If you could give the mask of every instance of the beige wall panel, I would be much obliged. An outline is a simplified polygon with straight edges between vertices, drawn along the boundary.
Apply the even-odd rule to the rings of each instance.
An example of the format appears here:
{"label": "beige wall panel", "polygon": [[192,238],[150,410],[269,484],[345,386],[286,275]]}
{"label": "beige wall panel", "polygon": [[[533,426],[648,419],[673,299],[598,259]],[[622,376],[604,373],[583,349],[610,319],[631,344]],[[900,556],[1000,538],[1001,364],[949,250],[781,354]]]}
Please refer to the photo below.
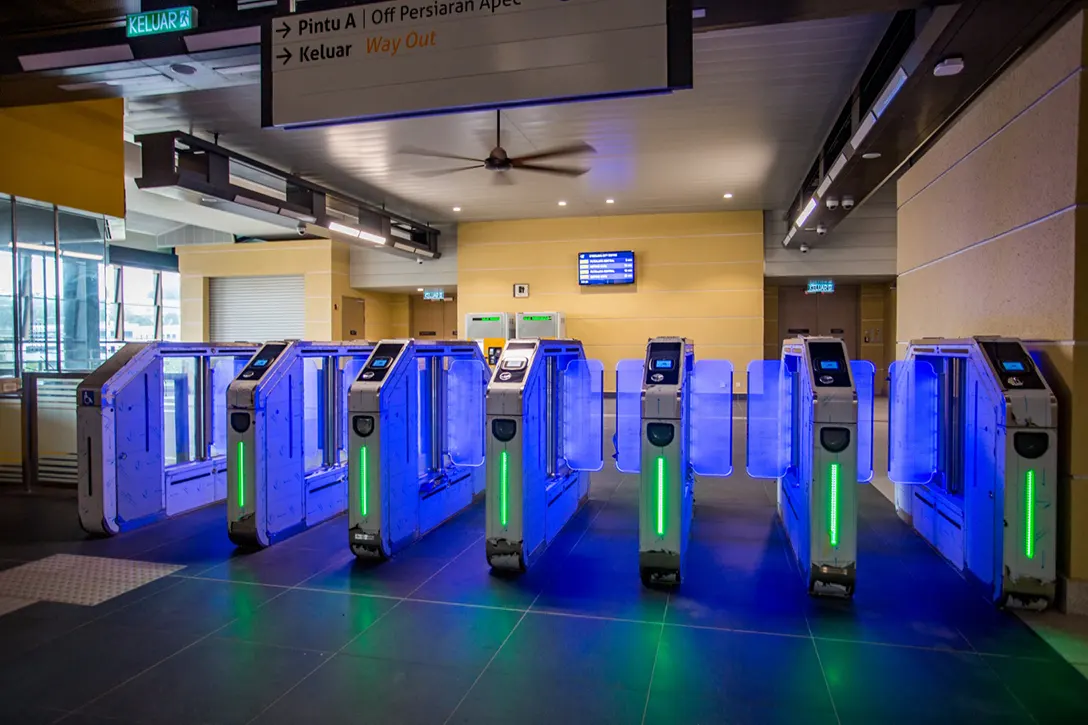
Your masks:
{"label": "beige wall panel", "polygon": [[925,335],[950,337],[985,334],[997,334],[1044,340],[1071,340],[1074,286],[1073,268],[1075,213],[1066,212],[929,266],[900,276],[898,282],[898,338],[902,343]]}
{"label": "beige wall panel", "polygon": [[458,301],[460,314],[483,311],[529,312],[534,311],[560,311],[566,313],[568,319],[587,317],[627,319],[688,317],[693,314],[723,317],[762,317],[762,290],[724,292],[681,292],[639,293],[634,290],[621,291],[605,290],[598,294],[553,295],[535,294],[526,299],[514,299],[509,291],[504,295],[476,295],[469,288],[458,286]]}
{"label": "beige wall panel", "polygon": [[745,318],[663,318],[645,319],[567,318],[567,334],[577,339],[590,340],[599,345],[617,345],[628,344],[633,340],[645,340],[657,336],[681,336],[691,338],[699,345],[730,344],[737,340],[758,339],[764,322],[758,317]]}
{"label": "beige wall panel", "polygon": [[939,142],[905,173],[898,182],[898,196],[900,204],[913,196],[943,172],[964,157],[982,141],[998,131],[1019,113],[1072,73],[1082,66],[1084,23],[1083,13],[1075,18],[1035,49],[1019,60],[987,89],[942,137]]}
{"label": "beige wall panel", "polygon": [[900,208],[898,218],[898,273],[902,273],[1075,204],[1077,163],[1079,84],[1069,80],[954,168]]}
{"label": "beige wall panel", "polygon": [[566,275],[575,273],[579,253],[597,251],[620,251],[631,250],[636,252],[636,274],[640,275],[646,269],[661,265],[720,263],[759,261],[763,259],[761,234],[687,236],[677,232],[661,237],[632,239],[614,238],[583,241],[566,239],[547,242],[525,242],[511,235],[499,243],[477,244],[463,241],[465,234],[462,230],[458,250],[458,285],[462,284],[460,274],[469,271],[520,270],[551,269]]}
{"label": "beige wall panel", "polygon": [[523,220],[507,222],[462,223],[458,228],[458,250],[469,250],[476,244],[507,242],[513,239],[523,242],[552,242],[568,240],[629,241],[633,239],[676,236],[681,225],[685,235],[752,234],[762,235],[763,224],[761,211],[690,214],[670,214]]}
{"label": "beige wall panel", "polygon": [[467,287],[475,294],[490,294],[510,296],[513,283],[508,282],[510,275],[516,275],[518,284],[529,284],[532,295],[561,293],[568,294],[613,294],[634,291],[639,293],[678,290],[705,290],[709,291],[751,289],[762,289],[762,260],[735,263],[675,264],[643,264],[644,254],[636,252],[636,285],[607,290],[580,287],[577,278],[577,256],[572,257],[569,264],[557,266],[513,267],[501,270],[489,269],[464,269],[460,271],[458,281],[459,289]]}

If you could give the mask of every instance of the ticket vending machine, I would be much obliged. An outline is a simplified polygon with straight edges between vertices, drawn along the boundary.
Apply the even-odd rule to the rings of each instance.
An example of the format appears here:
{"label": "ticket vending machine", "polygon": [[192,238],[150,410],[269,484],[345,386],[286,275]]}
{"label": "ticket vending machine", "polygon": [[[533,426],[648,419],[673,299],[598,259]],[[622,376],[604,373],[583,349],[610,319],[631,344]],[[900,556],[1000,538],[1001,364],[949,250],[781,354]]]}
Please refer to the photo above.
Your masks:
{"label": "ticket vending machine", "polygon": [[680,584],[683,579],[686,553],[694,507],[694,486],[697,477],[726,477],[732,474],[732,406],[733,366],[728,360],[695,360],[693,343],[683,337],[660,337],[649,340],[644,360],[624,360],[617,364],[617,412],[616,465],[621,472],[639,474],[639,570],[644,585]]}
{"label": "ticket vending machine", "polygon": [[586,360],[582,344],[575,340],[511,340],[507,345],[486,389],[486,557],[493,570],[524,571],[550,544],[589,495],[589,473],[603,468],[603,367],[599,361]]}
{"label": "ticket vending machine", "polygon": [[497,362],[507,341],[515,337],[515,319],[508,313],[471,313],[466,315],[464,336],[469,340],[475,341],[480,347],[487,359],[489,365],[493,367]]}
{"label": "ticket vending machine", "polygon": [[1043,609],[1054,599],[1056,574],[1057,484],[1057,400],[1029,353],[1018,338],[977,337],[965,339],[924,339],[911,342],[904,360],[892,365],[889,431],[889,478],[896,483],[897,513],[957,568],[979,583],[997,605]]}
{"label": "ticket vending machine", "polygon": [[375,346],[368,342],[328,343],[287,341],[264,343],[228,388],[227,397],[229,419],[227,469],[228,535],[237,546],[266,547],[344,512],[347,507],[347,398],[350,384]]}
{"label": "ticket vending machine", "polygon": [[565,321],[565,315],[560,312],[530,312],[516,314],[515,331],[517,339],[562,339],[566,338]]}
{"label": "ticket vending machine", "polygon": [[793,549],[807,577],[809,594],[852,597],[856,580],[857,490],[853,484],[872,480],[873,402],[875,367],[867,361],[850,361],[843,341],[833,337],[802,337],[785,340],[780,361],[753,361],[748,368],[749,391],[747,457],[748,472],[751,477],[777,479],[777,509]]}
{"label": "ticket vending machine", "polygon": [[378,344],[350,390],[351,440],[349,503],[349,543],[356,556],[386,559],[468,507],[485,488],[484,457],[484,401],[489,370],[480,348],[471,341],[386,340]]}

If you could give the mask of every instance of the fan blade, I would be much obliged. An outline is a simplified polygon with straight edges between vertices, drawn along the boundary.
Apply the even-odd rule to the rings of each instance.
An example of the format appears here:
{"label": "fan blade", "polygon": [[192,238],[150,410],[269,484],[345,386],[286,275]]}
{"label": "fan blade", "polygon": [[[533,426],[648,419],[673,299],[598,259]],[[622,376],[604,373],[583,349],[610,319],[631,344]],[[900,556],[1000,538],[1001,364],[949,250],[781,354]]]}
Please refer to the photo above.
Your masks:
{"label": "fan blade", "polygon": [[480,168],[484,168],[484,164],[476,164],[474,165],[447,169],[431,170],[416,172],[414,175],[421,178],[433,178],[468,170]]}
{"label": "fan blade", "polygon": [[596,153],[595,148],[584,142],[577,143],[520,156],[510,160],[514,162],[533,161],[563,156],[587,153]]}
{"label": "fan blade", "polygon": [[492,174],[492,183],[496,186],[506,186],[513,185],[515,182],[511,174],[505,171],[499,171]]}
{"label": "fan blade", "polygon": [[435,158],[439,158],[464,161],[482,163],[481,159],[474,158],[434,151],[413,147],[403,147],[398,152],[399,154]]}
{"label": "fan blade", "polygon": [[571,177],[577,177],[587,173],[589,169],[566,168],[547,165],[518,163],[514,163],[512,167],[521,170]]}

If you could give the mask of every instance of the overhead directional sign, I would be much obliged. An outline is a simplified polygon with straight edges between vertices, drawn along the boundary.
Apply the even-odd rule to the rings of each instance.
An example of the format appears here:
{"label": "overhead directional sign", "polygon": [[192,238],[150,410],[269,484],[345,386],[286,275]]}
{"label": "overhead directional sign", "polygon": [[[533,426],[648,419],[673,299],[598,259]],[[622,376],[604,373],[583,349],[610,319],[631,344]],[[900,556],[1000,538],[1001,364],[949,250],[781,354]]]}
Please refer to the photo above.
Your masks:
{"label": "overhead directional sign", "polygon": [[165,33],[188,31],[196,28],[197,10],[191,6],[187,6],[130,14],[126,16],[126,36],[132,38]]}
{"label": "overhead directional sign", "polygon": [[262,121],[265,126],[304,126],[583,99],[658,93],[692,86],[692,0],[403,0],[277,17],[265,24],[262,51]]}

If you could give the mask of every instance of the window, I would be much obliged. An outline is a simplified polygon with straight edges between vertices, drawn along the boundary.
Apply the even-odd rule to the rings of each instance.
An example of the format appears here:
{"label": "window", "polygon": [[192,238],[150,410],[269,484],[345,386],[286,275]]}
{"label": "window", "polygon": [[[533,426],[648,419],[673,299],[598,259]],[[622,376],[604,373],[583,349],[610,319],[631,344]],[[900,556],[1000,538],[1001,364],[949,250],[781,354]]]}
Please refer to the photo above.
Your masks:
{"label": "window", "polygon": [[116,247],[120,264],[109,264],[105,218],[101,216],[0,195],[0,377],[19,376],[25,371],[92,371],[129,340],[180,339],[180,276],[177,272],[146,268],[140,259],[130,260],[124,248]]}
{"label": "window", "polygon": [[0,194],[0,377],[8,377],[16,375],[15,300],[15,275],[11,218],[12,203],[10,198]]}
{"label": "window", "polygon": [[123,267],[121,271],[122,287],[123,330],[125,341],[146,341],[159,339],[159,273],[152,270],[133,267]]}

